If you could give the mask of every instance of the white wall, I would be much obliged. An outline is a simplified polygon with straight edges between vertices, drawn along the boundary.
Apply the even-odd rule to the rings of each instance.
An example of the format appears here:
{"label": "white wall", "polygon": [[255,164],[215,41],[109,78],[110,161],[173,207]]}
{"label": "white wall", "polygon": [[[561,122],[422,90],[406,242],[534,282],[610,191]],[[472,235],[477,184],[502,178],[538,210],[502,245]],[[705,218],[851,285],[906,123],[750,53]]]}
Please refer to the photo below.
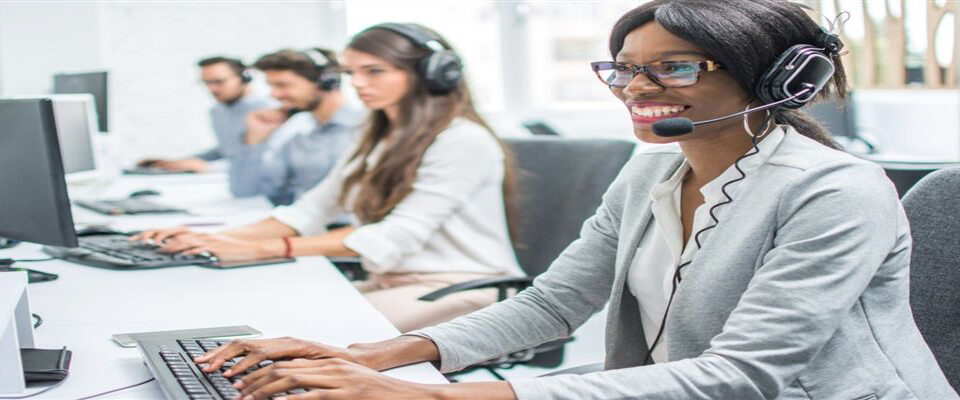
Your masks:
{"label": "white wall", "polygon": [[199,81],[196,61],[208,55],[221,54],[239,57],[250,63],[260,55],[285,47],[300,48],[314,46],[337,48],[342,46],[346,38],[342,4],[337,2],[309,3],[241,3],[237,2],[155,3],[126,2],[108,3],[83,2],[79,3],[0,3],[0,96],[47,93],[53,73],[100,69],[110,70],[110,126],[115,141],[124,152],[123,159],[130,161],[145,155],[180,156],[200,150],[214,144],[206,112],[213,102]]}
{"label": "white wall", "polygon": [[101,68],[100,35],[100,21],[98,9],[88,3],[67,3],[40,5],[28,3],[0,3],[0,92],[4,95],[19,95],[47,93],[52,85],[51,75],[59,71]]}

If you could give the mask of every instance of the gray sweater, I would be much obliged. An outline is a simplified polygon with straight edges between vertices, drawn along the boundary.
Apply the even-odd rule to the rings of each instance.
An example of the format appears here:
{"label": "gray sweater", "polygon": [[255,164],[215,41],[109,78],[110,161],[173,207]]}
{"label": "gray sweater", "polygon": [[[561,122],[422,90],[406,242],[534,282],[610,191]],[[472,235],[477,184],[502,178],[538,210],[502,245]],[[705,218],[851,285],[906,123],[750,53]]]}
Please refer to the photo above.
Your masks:
{"label": "gray sweater", "polygon": [[626,276],[642,234],[652,220],[648,197],[651,186],[670,177],[683,159],[675,149],[646,152],[635,156],[608,190],[596,214],[584,223],[580,238],[571,244],[534,284],[514,298],[444,324],[414,332],[432,339],[441,351],[441,371],[456,371],[473,363],[569,335],[608,302],[605,371],[580,376],[568,375],[510,381],[519,399],[945,399],[957,399],[917,329],[909,307],[908,282],[911,241],[908,224],[895,190],[879,166],[827,148],[790,129],[771,157],[741,183],[733,203],[727,205],[721,221],[685,272],[666,322],[669,362],[642,366],[647,352],[636,299],[626,287]]}

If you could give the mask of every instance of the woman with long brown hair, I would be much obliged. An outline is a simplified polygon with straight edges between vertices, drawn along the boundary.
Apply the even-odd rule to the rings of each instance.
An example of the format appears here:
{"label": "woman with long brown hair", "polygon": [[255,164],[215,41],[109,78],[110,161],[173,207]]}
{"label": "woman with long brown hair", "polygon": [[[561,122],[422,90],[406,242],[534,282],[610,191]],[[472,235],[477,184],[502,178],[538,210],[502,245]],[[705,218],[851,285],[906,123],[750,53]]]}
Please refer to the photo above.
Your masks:
{"label": "woman with long brown hair", "polygon": [[[460,61],[447,42],[431,30],[412,24],[381,24],[355,35],[344,52],[342,65],[364,105],[372,110],[359,143],[341,160],[328,177],[291,206],[277,208],[269,219],[218,234],[197,233],[181,228],[146,231],[135,239],[162,242],[167,251],[192,253],[209,252],[224,260],[250,260],[286,256],[360,256],[370,278],[355,285],[402,332],[424,327],[479,309],[495,301],[495,292],[457,294],[430,303],[416,298],[451,284],[494,275],[522,275],[513,252],[507,222],[510,173],[503,145],[475,110],[466,82],[461,76]],[[327,231],[325,227],[344,212],[352,212],[359,226]]]}

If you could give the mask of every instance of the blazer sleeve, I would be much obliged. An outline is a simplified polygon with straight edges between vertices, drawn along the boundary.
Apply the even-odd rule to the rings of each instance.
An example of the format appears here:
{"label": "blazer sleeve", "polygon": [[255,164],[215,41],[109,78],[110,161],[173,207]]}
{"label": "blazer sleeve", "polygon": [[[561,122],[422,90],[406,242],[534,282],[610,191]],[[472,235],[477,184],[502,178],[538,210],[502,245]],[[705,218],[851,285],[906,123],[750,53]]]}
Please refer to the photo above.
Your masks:
{"label": "blazer sleeve", "polygon": [[711,340],[710,347],[699,357],[658,364],[606,371],[579,376],[572,375],[511,381],[518,398],[573,398],[714,399],[722,398],[751,399],[775,398],[782,389],[793,381],[833,335],[844,315],[854,306],[883,261],[897,245],[901,209],[894,189],[878,166],[845,161],[801,172],[782,194],[778,205],[777,228],[772,250],[765,254],[758,269],[720,333]]}

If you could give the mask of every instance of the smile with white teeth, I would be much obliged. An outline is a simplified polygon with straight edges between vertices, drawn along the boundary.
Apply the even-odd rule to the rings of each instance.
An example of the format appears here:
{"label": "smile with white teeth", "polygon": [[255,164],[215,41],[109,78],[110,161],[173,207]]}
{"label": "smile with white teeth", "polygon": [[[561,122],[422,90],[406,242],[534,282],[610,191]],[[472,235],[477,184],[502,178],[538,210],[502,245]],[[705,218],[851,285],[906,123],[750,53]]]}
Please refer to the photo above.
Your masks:
{"label": "smile with white teeth", "polygon": [[677,106],[649,106],[645,107],[635,106],[631,106],[631,112],[635,115],[646,118],[666,116],[666,115],[678,113],[684,110],[686,106],[679,105]]}

